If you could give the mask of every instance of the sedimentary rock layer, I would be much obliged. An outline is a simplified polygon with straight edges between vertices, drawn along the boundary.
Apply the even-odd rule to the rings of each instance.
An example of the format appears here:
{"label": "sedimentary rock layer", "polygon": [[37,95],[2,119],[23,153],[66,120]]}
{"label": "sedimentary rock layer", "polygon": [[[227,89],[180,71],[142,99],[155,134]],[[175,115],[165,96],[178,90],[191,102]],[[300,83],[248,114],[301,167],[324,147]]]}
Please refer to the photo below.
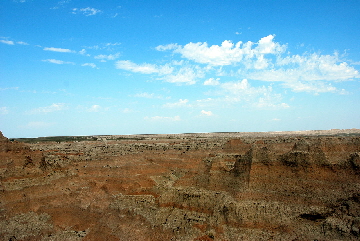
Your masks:
{"label": "sedimentary rock layer", "polygon": [[40,141],[29,144],[9,140],[0,134],[0,237],[4,240],[316,240],[359,240],[360,233],[360,130],[334,130],[333,131],[270,133],[229,133],[162,135],[112,136],[97,136],[74,141],[69,140],[58,142]]}

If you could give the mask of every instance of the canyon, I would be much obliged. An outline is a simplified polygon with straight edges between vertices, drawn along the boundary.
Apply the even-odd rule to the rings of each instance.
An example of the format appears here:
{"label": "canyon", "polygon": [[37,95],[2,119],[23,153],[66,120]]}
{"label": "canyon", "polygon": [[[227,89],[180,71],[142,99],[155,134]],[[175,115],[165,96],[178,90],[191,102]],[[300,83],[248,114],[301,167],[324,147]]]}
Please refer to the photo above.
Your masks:
{"label": "canyon", "polygon": [[300,240],[360,240],[360,129],[342,130],[283,132],[202,133],[143,135],[107,135],[99,136],[8,139],[0,133],[0,240]]}

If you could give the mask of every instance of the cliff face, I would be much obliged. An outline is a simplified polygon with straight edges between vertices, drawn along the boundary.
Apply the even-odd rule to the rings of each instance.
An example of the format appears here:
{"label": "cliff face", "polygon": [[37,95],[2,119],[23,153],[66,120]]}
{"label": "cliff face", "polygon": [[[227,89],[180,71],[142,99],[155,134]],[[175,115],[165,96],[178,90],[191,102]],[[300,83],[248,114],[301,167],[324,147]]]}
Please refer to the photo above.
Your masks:
{"label": "cliff face", "polygon": [[46,142],[27,144],[9,141],[0,134],[0,173],[1,177],[0,236],[5,240],[316,240],[359,240],[360,233],[360,133],[349,135],[304,135],[298,133],[282,135],[252,135],[236,134],[229,136],[219,134],[210,136],[197,134],[162,136],[136,136],[118,138],[106,137],[94,141],[68,142]]}

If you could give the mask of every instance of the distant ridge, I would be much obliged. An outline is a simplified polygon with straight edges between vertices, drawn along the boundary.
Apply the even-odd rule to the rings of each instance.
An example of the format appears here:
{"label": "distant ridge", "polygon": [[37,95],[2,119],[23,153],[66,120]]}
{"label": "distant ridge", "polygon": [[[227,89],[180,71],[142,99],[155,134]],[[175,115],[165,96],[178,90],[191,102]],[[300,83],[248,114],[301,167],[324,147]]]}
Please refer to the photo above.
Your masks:
{"label": "distant ridge", "polygon": [[105,139],[115,140],[124,139],[145,139],[170,139],[194,137],[201,138],[207,138],[211,137],[216,138],[233,138],[250,137],[289,136],[328,136],[346,135],[344,136],[353,135],[360,135],[360,129],[341,129],[319,130],[312,130],[290,131],[280,131],[258,132],[220,132],[198,133],[189,133],[167,134],[138,134],[116,135],[100,135],[78,136],[53,136],[33,138],[14,138],[10,140],[14,140],[23,142],[46,141],[89,141]]}

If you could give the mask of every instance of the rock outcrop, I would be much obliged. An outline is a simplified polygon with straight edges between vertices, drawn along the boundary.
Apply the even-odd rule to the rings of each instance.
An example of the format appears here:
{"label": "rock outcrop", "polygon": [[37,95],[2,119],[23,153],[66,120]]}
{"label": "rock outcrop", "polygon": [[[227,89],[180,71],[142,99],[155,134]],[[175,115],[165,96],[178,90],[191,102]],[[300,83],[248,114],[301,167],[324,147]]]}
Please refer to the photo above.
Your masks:
{"label": "rock outcrop", "polygon": [[276,133],[232,133],[204,134],[119,136],[95,137],[79,141],[23,143],[8,140],[0,132],[0,237],[4,240],[358,240],[360,236],[360,132],[356,130],[345,131],[335,130],[334,132]]}

